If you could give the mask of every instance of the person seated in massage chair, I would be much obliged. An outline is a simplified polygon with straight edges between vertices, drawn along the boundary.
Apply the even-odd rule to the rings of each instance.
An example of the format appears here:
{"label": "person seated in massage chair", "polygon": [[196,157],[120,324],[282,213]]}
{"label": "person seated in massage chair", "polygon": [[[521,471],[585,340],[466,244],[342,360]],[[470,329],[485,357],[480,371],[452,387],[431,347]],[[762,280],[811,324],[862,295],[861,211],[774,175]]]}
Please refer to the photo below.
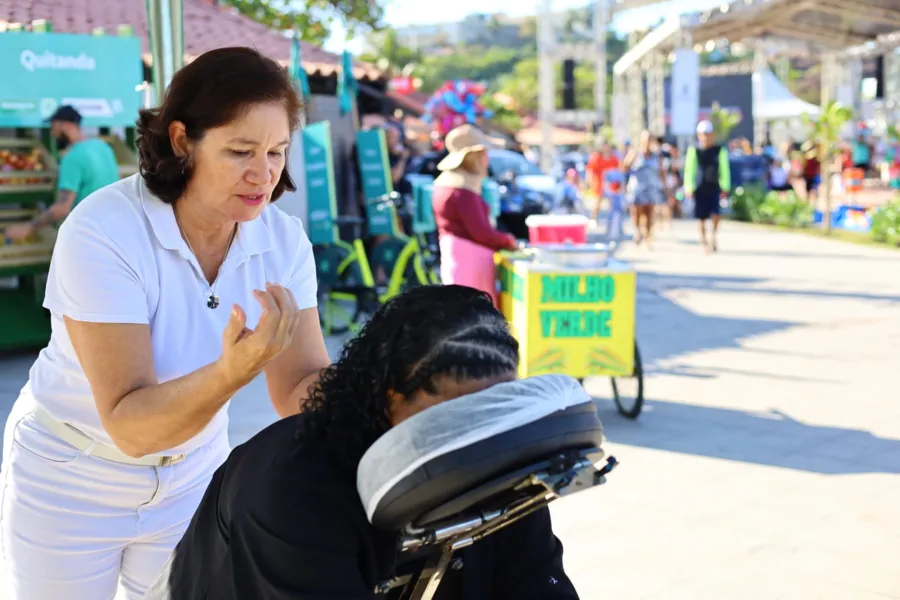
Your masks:
{"label": "person seated in massage chair", "polygon": [[[398,549],[399,532],[383,532],[370,525],[356,488],[356,468],[367,449],[392,426],[431,406],[517,378],[518,345],[489,296],[472,288],[450,285],[417,288],[391,300],[379,310],[356,338],[348,343],[338,361],[325,370],[312,392],[304,413],[278,421],[235,450],[213,478],[195,516],[173,555],[168,578],[171,600],[375,599],[375,586],[399,572],[415,572]],[[570,600],[579,598],[563,567],[561,544],[552,531],[549,511],[545,507],[458,553],[463,568],[449,570],[435,597],[440,600]]]}

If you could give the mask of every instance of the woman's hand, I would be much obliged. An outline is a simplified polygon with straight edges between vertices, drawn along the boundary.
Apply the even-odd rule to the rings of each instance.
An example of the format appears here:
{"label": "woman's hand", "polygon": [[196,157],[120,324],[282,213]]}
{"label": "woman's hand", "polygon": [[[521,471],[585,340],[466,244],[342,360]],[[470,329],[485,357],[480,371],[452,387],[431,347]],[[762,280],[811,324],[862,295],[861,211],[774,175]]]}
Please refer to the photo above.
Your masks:
{"label": "woman's hand", "polygon": [[268,283],[265,291],[255,289],[253,294],[264,310],[255,329],[251,330],[246,327],[246,314],[242,308],[236,305],[232,308],[232,314],[223,334],[223,351],[219,362],[227,377],[243,382],[248,382],[261,372],[266,365],[290,346],[294,332],[300,320],[300,312],[291,291],[282,286]]}

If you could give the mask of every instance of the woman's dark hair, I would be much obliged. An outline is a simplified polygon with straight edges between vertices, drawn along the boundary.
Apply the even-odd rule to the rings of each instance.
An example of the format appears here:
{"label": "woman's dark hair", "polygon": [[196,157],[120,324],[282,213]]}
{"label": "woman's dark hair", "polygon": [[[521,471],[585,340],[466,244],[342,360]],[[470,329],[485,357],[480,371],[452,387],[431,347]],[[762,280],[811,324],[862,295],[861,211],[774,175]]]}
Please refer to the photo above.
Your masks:
{"label": "woman's dark hair", "polygon": [[299,433],[303,441],[318,438],[325,442],[333,458],[343,466],[354,471],[366,450],[391,426],[388,413],[389,392],[394,391],[407,395],[419,390],[435,394],[434,378],[444,376],[459,379],[484,379],[517,370],[518,364],[518,343],[510,332],[506,321],[486,293],[465,286],[448,285],[419,287],[392,299],[380,308],[357,336],[346,345],[338,361],[325,370],[311,392]]}
{"label": "woman's dark hair", "polygon": [[[301,102],[287,71],[276,62],[253,49],[244,47],[233,47],[213,50],[203,54],[175,74],[160,107],[140,111],[137,126],[137,144],[140,172],[151,192],[166,203],[174,203],[183,193],[192,174],[191,160],[175,155],[169,136],[169,126],[174,120],[184,123],[187,136],[191,141],[200,141],[208,129],[223,126],[238,117],[252,105],[261,103],[280,102],[284,104],[292,132],[298,127]],[[276,201],[287,189],[293,192],[296,188],[286,166],[272,193],[271,202]]]}

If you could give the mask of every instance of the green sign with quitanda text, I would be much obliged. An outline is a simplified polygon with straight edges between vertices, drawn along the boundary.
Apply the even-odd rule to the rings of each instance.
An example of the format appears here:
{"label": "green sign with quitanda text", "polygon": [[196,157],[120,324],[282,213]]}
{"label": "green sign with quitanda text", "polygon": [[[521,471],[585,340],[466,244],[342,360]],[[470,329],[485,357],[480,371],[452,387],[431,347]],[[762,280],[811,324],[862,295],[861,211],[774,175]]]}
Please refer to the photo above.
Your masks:
{"label": "green sign with quitanda text", "polygon": [[133,37],[95,36],[53,33],[17,33],[7,32],[0,35],[0,127],[41,127],[60,105],[71,105],[81,113],[85,126],[134,126],[141,103],[143,75],[140,41]]}

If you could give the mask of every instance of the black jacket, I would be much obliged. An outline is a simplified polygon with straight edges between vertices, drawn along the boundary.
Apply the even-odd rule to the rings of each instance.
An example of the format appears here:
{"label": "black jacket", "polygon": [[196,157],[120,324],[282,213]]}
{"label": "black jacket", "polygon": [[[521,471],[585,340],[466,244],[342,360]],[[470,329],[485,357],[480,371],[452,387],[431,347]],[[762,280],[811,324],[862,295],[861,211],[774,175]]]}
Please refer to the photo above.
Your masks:
{"label": "black jacket", "polygon": [[[299,441],[295,433],[302,415],[277,422],[234,451],[224,465],[217,470],[186,533],[175,552],[170,581],[173,600],[375,600],[375,586],[395,574],[415,567],[416,563],[398,564],[398,534],[375,530],[367,520],[355,486],[355,475],[333,464],[323,446]],[[577,594],[563,570],[561,545],[552,533],[549,510],[543,509],[457,554],[459,559],[440,586],[436,600],[577,600]]]}

